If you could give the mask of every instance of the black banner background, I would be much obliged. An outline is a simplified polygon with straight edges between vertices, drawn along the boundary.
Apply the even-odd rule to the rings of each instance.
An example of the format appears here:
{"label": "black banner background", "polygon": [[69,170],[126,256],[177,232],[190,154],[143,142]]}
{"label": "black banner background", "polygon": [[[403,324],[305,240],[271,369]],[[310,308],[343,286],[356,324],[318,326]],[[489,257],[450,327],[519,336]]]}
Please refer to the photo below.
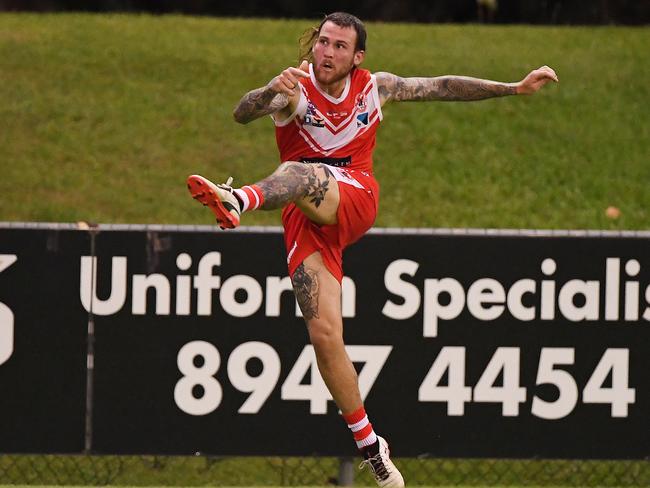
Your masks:
{"label": "black banner background", "polygon": [[35,231],[0,229],[0,254],[17,255],[17,261],[0,273],[0,300],[14,312],[14,352],[5,363],[0,365],[0,452],[51,452],[56,453],[81,452],[84,447],[84,430],[86,371],[87,313],[82,309],[79,298],[79,256],[88,249],[90,240],[87,232],[69,231]]}
{"label": "black banner background", "polygon": [[[360,322],[372,324],[373,335],[390,336],[395,348],[382,373],[382,382],[373,393],[388,399],[392,385],[399,385],[399,396],[408,407],[407,422],[414,430],[405,429],[404,420],[384,406],[373,415],[377,425],[410,455],[419,455],[412,439],[416,433],[426,451],[435,456],[590,458],[645,457],[650,451],[650,431],[641,426],[650,409],[649,358],[650,330],[644,321],[631,323],[571,322],[560,319],[556,303],[556,321],[518,322],[505,314],[493,322],[478,321],[465,310],[456,320],[439,322],[437,338],[422,338],[422,312],[400,323],[381,316],[381,307],[369,308],[366,315],[358,315]],[[421,264],[412,282],[422,290],[423,278],[453,277],[466,286],[481,277],[496,277],[507,288],[520,278],[541,279],[540,262],[551,256],[557,263],[557,271],[552,278],[560,285],[570,279],[599,279],[604,283],[605,259],[610,256],[641,259],[640,283],[650,283],[650,269],[644,269],[642,257],[647,256],[647,241],[640,239],[621,240],[614,238],[555,238],[444,236],[391,236],[391,246],[382,245],[382,235],[371,235],[347,254],[348,261],[362,258],[371,264],[360,273],[352,268],[349,276],[362,278],[379,289],[375,299],[382,304],[393,295],[383,290],[383,272],[392,260],[408,258]],[[518,417],[501,417],[501,404],[467,403],[463,417],[447,417],[445,403],[416,403],[418,389],[437,353],[444,346],[463,346],[467,348],[466,385],[475,385],[497,347],[512,346],[521,348],[521,385],[527,385],[527,398]],[[581,391],[606,348],[630,348],[630,385],[636,387],[636,403],[630,407],[628,418],[611,419],[608,405],[583,405],[579,402],[573,413],[561,420],[544,420],[530,415],[532,398],[536,394],[551,402],[558,391],[549,385],[534,386],[541,347],[575,347],[575,365],[560,367],[571,373]],[[384,403],[369,397],[367,404],[370,412]],[[604,300],[604,284],[601,289],[601,304]],[[539,311],[539,297],[534,303]]]}
{"label": "black banner background", "polygon": [[[624,283],[632,280],[640,283],[639,318],[647,305],[644,293],[650,282],[650,263],[647,257],[647,238],[370,234],[348,250],[345,259],[346,274],[356,285],[356,315],[344,319],[346,345],[389,345],[393,347],[364,404],[378,433],[387,437],[396,456],[598,458],[643,458],[650,455],[650,432],[646,427],[650,406],[650,324],[645,320],[623,321]],[[197,290],[192,288],[188,315],[180,315],[175,298],[180,280],[197,275],[201,258],[212,252],[221,252],[221,264],[210,268],[222,286],[235,275],[247,275],[258,282],[264,295],[267,277],[286,277],[285,256],[280,233],[102,231],[97,235],[98,299],[105,300],[113,292],[111,257],[127,257],[126,296],[118,312],[96,316],[96,340],[93,450],[100,453],[134,453],[248,455],[352,455],[356,450],[332,400],[328,402],[327,415],[310,414],[309,402],[282,399],[281,387],[309,340],[302,320],[294,314],[295,301],[290,291],[282,293],[280,317],[265,316],[266,296],[257,311],[249,317],[232,317],[221,304],[221,288],[212,291],[212,314],[197,315]],[[89,254],[89,239],[86,233],[1,229],[0,253],[20,254],[17,263],[0,274],[0,301],[10,306],[16,317],[16,350],[8,362],[0,366],[0,386],[13,397],[0,403],[0,451],[80,451],[83,447],[83,415],[86,313],[80,302],[80,257]],[[418,263],[417,273],[400,277],[423,293],[425,280],[450,277],[461,282],[465,291],[479,278],[495,278],[506,291],[517,281],[526,278],[537,282],[537,292],[524,298],[525,306],[536,307],[536,321],[518,321],[506,310],[497,320],[481,321],[465,308],[454,320],[439,320],[437,337],[423,337],[423,302],[412,317],[400,321],[381,313],[388,300],[401,305],[404,300],[388,291],[384,281],[387,267],[404,258]],[[513,347],[519,350],[519,384],[527,390],[517,416],[503,417],[501,403],[465,402],[463,416],[448,416],[446,402],[419,402],[418,389],[443,347],[465,347],[465,386],[474,388],[498,347]],[[223,393],[215,411],[197,416],[184,412],[175,402],[174,389],[183,376],[176,363],[180,348],[194,340],[214,344],[221,359],[215,377]],[[281,366],[277,383],[256,414],[237,413],[249,395],[232,386],[227,363],[234,348],[252,341],[265,343],[278,353]],[[614,348],[629,349],[629,387],[636,391],[626,417],[612,418],[610,405],[583,402],[583,389],[606,350]],[[557,387],[535,384],[543,348],[572,348],[575,352],[574,364],[555,366],[573,376],[579,395],[572,412],[558,420],[541,419],[530,412],[534,396],[553,402],[558,396]],[[600,281],[599,320],[572,322],[563,317],[556,300],[554,320],[539,320],[541,280],[554,280],[557,294],[567,281],[575,279]],[[161,274],[169,283],[170,314],[156,314],[156,296],[152,288],[147,294],[146,315],[133,314],[133,275]],[[620,321],[604,320],[606,258],[620,258]],[[547,257],[554,260],[558,269],[547,277],[539,266]],[[623,267],[631,258],[641,263],[637,276],[628,276]],[[255,377],[262,370],[259,359],[246,363],[248,374]],[[58,235],[58,254],[47,249],[53,234]],[[192,261],[179,270],[180,254],[187,254]],[[241,290],[233,296],[241,303],[251,298]],[[43,385],[25,393],[24,384]],[[18,346],[30,342],[31,353]],[[41,377],[45,364],[48,382]],[[612,386],[610,377],[602,387]]]}

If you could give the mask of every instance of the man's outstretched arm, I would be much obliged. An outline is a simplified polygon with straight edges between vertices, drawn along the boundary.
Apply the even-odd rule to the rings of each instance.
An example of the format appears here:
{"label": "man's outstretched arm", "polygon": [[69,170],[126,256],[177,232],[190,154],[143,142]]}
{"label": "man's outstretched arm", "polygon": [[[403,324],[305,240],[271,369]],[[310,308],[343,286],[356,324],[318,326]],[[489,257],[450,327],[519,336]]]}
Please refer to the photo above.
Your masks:
{"label": "man's outstretched arm", "polygon": [[383,72],[376,73],[379,94],[382,104],[391,101],[472,101],[510,95],[534,93],[547,83],[551,81],[557,82],[558,78],[553,70],[546,65],[528,74],[522,81],[514,83],[505,83],[469,77],[450,75],[430,78],[418,77],[403,78],[391,73]]}

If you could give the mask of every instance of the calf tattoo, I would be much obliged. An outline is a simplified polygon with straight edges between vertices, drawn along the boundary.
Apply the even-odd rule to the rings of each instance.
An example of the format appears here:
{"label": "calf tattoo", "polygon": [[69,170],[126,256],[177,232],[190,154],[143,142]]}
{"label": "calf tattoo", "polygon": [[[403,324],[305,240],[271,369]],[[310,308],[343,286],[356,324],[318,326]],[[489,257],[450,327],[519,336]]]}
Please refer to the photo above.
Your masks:
{"label": "calf tattoo", "polygon": [[297,268],[292,278],[292,282],[297,300],[305,320],[307,321],[313,318],[319,318],[318,311],[318,298],[319,286],[316,272],[307,268],[301,263]]}
{"label": "calf tattoo", "polygon": [[[329,177],[331,173],[325,164],[308,164],[296,162],[288,162],[282,164],[272,175],[257,183],[264,196],[263,209],[269,210],[283,207],[289,203],[305,197],[318,208],[323,201],[329,189]],[[324,170],[324,178],[319,177],[318,167]]]}

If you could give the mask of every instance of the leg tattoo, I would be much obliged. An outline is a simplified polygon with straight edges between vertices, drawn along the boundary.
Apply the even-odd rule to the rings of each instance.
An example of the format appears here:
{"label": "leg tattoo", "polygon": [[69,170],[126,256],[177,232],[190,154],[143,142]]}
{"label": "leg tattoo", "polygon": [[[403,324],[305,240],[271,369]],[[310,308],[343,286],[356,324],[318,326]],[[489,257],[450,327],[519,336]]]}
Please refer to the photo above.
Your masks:
{"label": "leg tattoo", "polygon": [[310,174],[308,192],[306,196],[310,198],[310,202],[315,204],[316,207],[318,207],[324,199],[326,194],[328,190],[329,180],[329,170],[325,168],[326,175],[326,179],[322,181],[317,178],[315,174],[311,175]]}
{"label": "leg tattoo", "polygon": [[317,273],[312,270],[305,268],[304,263],[301,263],[296,270],[292,278],[292,282],[297,300],[305,320],[309,320],[313,318],[319,318],[318,311],[318,298],[319,287]]}
{"label": "leg tattoo", "polygon": [[[264,202],[261,208],[267,210],[275,209],[283,207],[289,203],[307,197],[317,208],[322,203],[329,188],[329,178],[330,172],[326,165],[318,165],[295,162],[282,163],[272,175],[257,183],[264,197]],[[325,173],[325,178],[321,181],[316,170],[319,166]]]}

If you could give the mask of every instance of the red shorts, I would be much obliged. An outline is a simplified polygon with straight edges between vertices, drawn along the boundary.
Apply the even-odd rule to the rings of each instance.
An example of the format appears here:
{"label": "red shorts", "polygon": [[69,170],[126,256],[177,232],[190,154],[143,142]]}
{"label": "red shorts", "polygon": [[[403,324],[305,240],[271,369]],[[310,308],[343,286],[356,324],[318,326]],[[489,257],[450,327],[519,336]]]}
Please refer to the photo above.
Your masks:
{"label": "red shorts", "polygon": [[343,277],[342,262],[343,250],[363,236],[374,223],[378,209],[379,187],[377,182],[371,174],[365,172],[328,167],[338,184],[340,199],[337,215],[337,225],[318,225],[307,218],[293,203],[284,208],[282,217],[289,275],[293,276],[296,269],[305,259],[316,251],[320,252],[325,266],[340,283]]}

